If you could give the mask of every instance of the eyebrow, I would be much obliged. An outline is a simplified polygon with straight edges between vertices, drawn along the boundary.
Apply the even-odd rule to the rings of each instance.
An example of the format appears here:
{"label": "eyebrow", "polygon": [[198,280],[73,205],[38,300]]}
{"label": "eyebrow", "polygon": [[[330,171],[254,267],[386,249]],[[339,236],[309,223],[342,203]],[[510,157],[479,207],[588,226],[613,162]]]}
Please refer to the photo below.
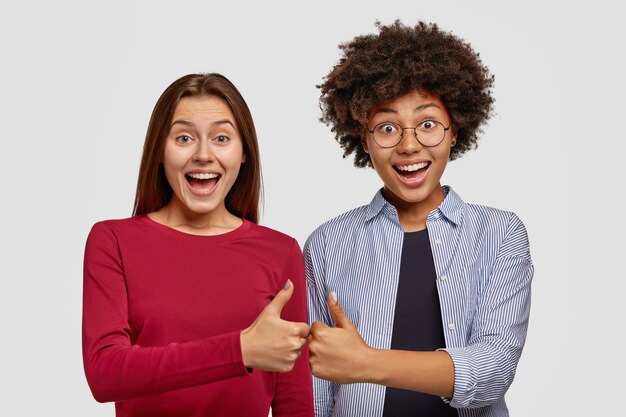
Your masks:
{"label": "eyebrow", "polygon": [[[194,125],[191,121],[183,119],[178,119],[173,121],[171,125],[172,127],[177,124],[181,124],[187,126],[194,126]],[[233,123],[228,119],[221,119],[212,123],[212,125],[217,125],[228,124],[232,126],[233,128],[235,127]]]}
{"label": "eyebrow", "polygon": [[[432,103],[425,103],[414,108],[414,112],[418,112],[432,107],[440,109],[442,108],[436,104]],[[391,113],[395,114],[399,113],[395,110],[391,108],[387,107],[381,107],[375,111],[374,115],[378,113]]]}

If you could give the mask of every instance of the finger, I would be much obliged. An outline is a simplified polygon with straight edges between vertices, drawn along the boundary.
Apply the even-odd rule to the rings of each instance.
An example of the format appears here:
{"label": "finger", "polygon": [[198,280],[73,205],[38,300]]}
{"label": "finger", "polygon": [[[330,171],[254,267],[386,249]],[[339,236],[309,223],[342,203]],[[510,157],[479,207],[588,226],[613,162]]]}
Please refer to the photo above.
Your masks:
{"label": "finger", "polygon": [[303,323],[294,323],[294,331],[293,335],[298,336],[302,338],[306,338],[310,333],[310,328],[307,324]]}
{"label": "finger", "polygon": [[307,337],[303,338],[302,339],[303,343],[302,348],[303,348],[308,345],[310,339],[308,335]]}
{"label": "finger", "polygon": [[298,357],[301,353],[304,348],[306,347],[307,343],[307,339],[305,338],[301,338],[300,341],[300,346],[297,350]]}
{"label": "finger", "polygon": [[291,280],[287,280],[284,288],[278,292],[274,298],[271,302],[264,310],[277,314],[279,317],[282,310],[290,299],[293,293],[293,284]]}
{"label": "finger", "polygon": [[322,329],[328,328],[329,327],[325,324],[319,321],[315,321],[310,327],[310,334],[311,336],[315,336],[317,332],[321,330]]}
{"label": "finger", "polygon": [[333,291],[328,294],[328,307],[332,318],[335,323],[335,327],[346,328],[353,327],[353,325],[346,315],[342,308],[338,303],[336,293]]}

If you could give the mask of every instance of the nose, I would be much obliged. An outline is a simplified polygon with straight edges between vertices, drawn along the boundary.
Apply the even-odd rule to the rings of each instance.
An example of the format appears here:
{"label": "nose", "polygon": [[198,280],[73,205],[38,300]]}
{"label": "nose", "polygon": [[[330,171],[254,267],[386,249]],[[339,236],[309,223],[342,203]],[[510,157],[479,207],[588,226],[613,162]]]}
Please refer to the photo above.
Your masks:
{"label": "nose", "polygon": [[419,152],[424,146],[418,141],[415,130],[416,129],[408,127],[410,128],[403,128],[402,136],[400,142],[396,146],[396,150],[400,153],[412,153]]}
{"label": "nose", "polygon": [[212,161],[214,157],[211,146],[210,141],[205,139],[197,141],[196,151],[193,158],[195,162],[207,163]]}

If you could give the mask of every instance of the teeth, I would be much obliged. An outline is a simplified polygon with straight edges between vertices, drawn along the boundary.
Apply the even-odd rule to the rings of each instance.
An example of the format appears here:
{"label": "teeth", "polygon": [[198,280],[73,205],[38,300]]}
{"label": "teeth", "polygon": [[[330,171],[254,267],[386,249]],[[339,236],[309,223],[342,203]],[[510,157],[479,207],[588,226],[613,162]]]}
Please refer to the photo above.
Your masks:
{"label": "teeth", "polygon": [[428,166],[428,162],[421,162],[423,163],[411,164],[413,165],[396,166],[397,169],[401,171],[412,172],[424,168]]}
{"label": "teeth", "polygon": [[195,179],[205,180],[219,177],[219,175],[214,173],[189,173],[188,176]]}

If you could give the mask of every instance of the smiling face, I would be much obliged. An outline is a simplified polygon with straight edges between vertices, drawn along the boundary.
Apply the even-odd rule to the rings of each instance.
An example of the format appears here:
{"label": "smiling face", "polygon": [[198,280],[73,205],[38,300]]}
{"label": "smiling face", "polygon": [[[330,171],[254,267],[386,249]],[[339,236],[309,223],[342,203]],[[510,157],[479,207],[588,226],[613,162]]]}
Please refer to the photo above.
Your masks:
{"label": "smiling face", "polygon": [[[387,200],[395,206],[399,212],[409,210],[414,212],[419,211],[424,218],[443,201],[445,196],[439,184],[449,158],[451,147],[457,138],[450,129],[445,131],[443,139],[437,146],[424,147],[417,139],[412,128],[419,126],[418,130],[435,126],[437,122],[446,127],[450,126],[450,117],[443,102],[437,97],[423,90],[412,90],[392,101],[374,107],[367,114],[367,130],[364,134],[363,145],[370,156],[372,164],[384,184],[384,194]],[[396,146],[389,148],[383,148],[377,144],[371,131],[377,126],[387,132],[393,129],[393,125],[378,125],[384,122],[391,122],[402,128],[408,128],[403,131],[402,138]]]}
{"label": "smiling face", "polygon": [[227,103],[219,97],[211,96],[193,96],[180,99],[174,112],[170,130],[166,140],[163,157],[163,165],[166,177],[173,191],[171,201],[166,205],[171,214],[177,214],[187,217],[196,217],[208,214],[219,217],[228,216],[224,200],[237,178],[241,165],[245,160],[242,140],[233,115]]}

